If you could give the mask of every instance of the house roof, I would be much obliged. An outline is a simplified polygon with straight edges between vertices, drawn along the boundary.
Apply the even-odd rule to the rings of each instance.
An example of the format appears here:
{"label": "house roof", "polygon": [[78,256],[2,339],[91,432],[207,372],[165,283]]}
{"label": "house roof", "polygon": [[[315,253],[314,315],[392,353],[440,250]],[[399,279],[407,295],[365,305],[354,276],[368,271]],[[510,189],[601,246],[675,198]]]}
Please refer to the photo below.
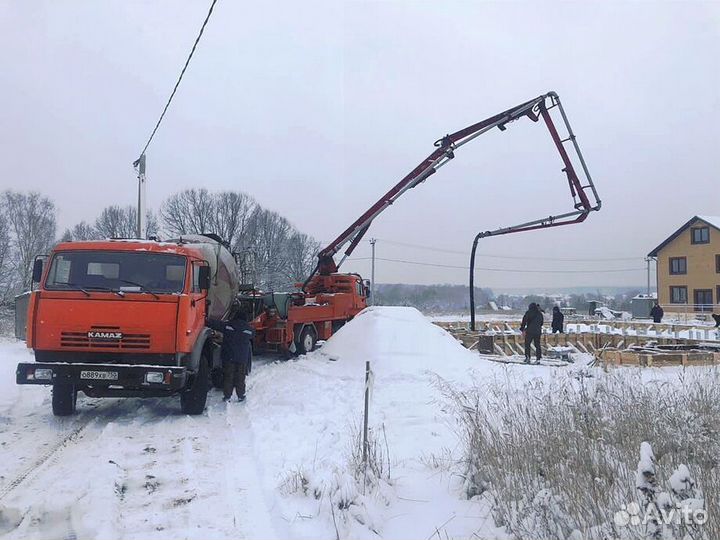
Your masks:
{"label": "house roof", "polygon": [[720,229],[720,216],[712,216],[698,215],[700,216],[695,216],[699,219],[718,229]]}
{"label": "house roof", "polygon": [[691,225],[695,222],[699,220],[720,231],[720,217],[716,216],[710,216],[696,215],[686,222],[671,235],[648,254],[648,257],[657,257],[658,253],[668,244],[676,238]]}

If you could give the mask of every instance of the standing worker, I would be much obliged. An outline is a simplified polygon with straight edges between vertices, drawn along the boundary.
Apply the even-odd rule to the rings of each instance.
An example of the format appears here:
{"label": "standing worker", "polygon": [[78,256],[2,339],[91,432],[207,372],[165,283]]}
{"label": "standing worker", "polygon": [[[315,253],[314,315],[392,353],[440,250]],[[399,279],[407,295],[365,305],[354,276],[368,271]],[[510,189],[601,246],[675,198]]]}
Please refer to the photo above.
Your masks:
{"label": "standing worker", "polygon": [[525,340],[525,363],[530,363],[531,355],[531,344],[535,344],[537,364],[541,359],[541,341],[542,327],[544,319],[541,311],[536,303],[531,303],[523,317],[521,324],[520,329],[524,336]]}
{"label": "standing worker", "polygon": [[247,315],[235,306],[234,314],[230,320],[224,321],[213,319],[208,319],[207,326],[222,334],[221,357],[223,365],[223,385],[224,401],[230,401],[234,389],[240,402],[244,401],[246,389],[245,384],[246,375],[248,374],[252,357],[252,350],[251,345],[254,332],[247,321]]}
{"label": "standing worker", "polygon": [[564,314],[560,310],[559,306],[553,306],[552,333],[564,333]]}
{"label": "standing worker", "polygon": [[654,323],[661,323],[664,315],[664,311],[656,300],[653,307],[650,312],[650,315],[653,319]]}

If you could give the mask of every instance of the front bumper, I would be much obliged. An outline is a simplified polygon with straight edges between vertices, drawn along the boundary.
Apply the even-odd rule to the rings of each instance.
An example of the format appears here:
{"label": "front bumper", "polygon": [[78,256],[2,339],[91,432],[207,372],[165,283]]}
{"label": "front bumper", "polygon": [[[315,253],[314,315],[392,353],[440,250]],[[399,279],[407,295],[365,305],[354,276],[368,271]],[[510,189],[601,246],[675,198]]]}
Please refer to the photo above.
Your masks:
{"label": "front bumper", "polygon": [[[118,364],[74,363],[49,363],[29,362],[18,364],[16,371],[16,383],[40,385],[71,384],[89,394],[102,395],[160,395],[177,392],[185,388],[188,378],[186,367]],[[150,376],[151,380],[159,382],[148,382],[148,374],[160,374]]]}

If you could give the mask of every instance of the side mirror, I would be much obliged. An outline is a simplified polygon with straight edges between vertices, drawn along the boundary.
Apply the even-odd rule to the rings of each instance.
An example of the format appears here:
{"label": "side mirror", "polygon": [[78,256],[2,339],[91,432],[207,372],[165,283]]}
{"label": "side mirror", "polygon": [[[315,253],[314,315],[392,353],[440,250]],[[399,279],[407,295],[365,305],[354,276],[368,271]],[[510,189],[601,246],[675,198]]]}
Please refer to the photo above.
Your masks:
{"label": "side mirror", "polygon": [[198,269],[198,283],[200,290],[207,291],[210,287],[210,266],[200,266]]}
{"label": "side mirror", "polygon": [[32,282],[38,283],[41,281],[43,270],[43,259],[36,259],[33,264],[32,277]]}

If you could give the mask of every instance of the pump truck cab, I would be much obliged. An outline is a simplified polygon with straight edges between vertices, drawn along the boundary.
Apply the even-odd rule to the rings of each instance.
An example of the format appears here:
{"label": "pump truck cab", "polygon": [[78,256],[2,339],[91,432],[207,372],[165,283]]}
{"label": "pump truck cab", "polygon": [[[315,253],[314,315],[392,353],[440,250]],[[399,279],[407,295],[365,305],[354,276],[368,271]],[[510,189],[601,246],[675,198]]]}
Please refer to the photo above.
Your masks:
{"label": "pump truck cab", "polygon": [[115,240],[59,243],[46,261],[36,260],[32,279],[40,285],[30,296],[27,321],[27,346],[35,351],[35,362],[20,363],[16,370],[17,384],[52,385],[52,407],[55,415],[68,415],[74,413],[79,390],[92,397],[157,397],[179,395],[182,411],[187,414],[200,414],[204,410],[211,377],[220,367],[219,348],[212,339],[212,331],[205,326],[206,316],[221,319],[228,317],[239,284],[234,259],[218,236],[211,235],[189,235],[173,241]]}
{"label": "pump truck cab", "polygon": [[369,286],[360,275],[352,273],[335,273],[325,276],[316,275],[301,292],[264,293],[250,287],[240,292],[239,299],[241,308],[252,317],[251,324],[255,332],[254,346],[256,350],[278,352],[286,356],[293,354],[304,354],[312,351],[319,340],[326,340],[348,321],[368,306]]}

